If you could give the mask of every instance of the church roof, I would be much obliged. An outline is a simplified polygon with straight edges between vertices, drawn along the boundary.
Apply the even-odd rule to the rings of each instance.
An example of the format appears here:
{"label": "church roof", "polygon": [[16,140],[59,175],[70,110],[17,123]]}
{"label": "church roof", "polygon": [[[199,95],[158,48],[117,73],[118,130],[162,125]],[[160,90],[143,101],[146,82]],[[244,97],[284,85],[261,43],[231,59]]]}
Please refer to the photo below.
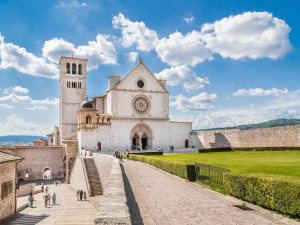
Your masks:
{"label": "church roof", "polygon": [[106,94],[102,95],[101,95],[94,97],[94,99],[98,98],[102,98],[106,97]]}
{"label": "church roof", "polygon": [[84,109],[93,109],[94,107],[92,102],[88,101],[84,101],[83,103],[82,101],[81,108]]}
{"label": "church roof", "polygon": [[115,87],[111,89],[117,89],[115,88],[121,84],[119,83],[122,83],[123,80],[127,78],[125,77],[128,77],[131,73],[133,71],[141,64],[144,66],[155,79],[160,86],[167,92],[168,92],[167,90],[158,80],[148,68],[143,62],[140,57],[139,63],[130,71],[130,72],[125,75],[123,79],[119,80],[121,81],[117,83]]}
{"label": "church roof", "polygon": [[24,159],[24,158],[13,154],[2,151],[0,151],[0,163],[2,163],[7,162],[20,160]]}
{"label": "church roof", "polygon": [[78,132],[76,131],[74,132],[64,136],[63,139],[65,141],[77,141],[78,139]]}

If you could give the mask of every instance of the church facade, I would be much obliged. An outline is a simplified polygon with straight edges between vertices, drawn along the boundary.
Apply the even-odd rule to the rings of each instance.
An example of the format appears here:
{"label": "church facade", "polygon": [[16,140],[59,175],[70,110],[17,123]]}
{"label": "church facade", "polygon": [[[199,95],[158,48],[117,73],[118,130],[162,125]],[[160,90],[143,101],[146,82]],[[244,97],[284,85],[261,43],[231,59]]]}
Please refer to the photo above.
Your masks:
{"label": "church facade", "polygon": [[59,64],[60,66],[60,130],[61,144],[64,140],[64,138],[77,133],[78,149],[113,151],[124,151],[128,146],[128,149],[148,149],[157,150],[160,148],[167,149],[172,145],[176,148],[183,148],[192,147],[192,122],[180,122],[170,121],[169,114],[169,93],[166,87],[166,80],[156,78],[141,60],[123,79],[116,75],[108,76],[108,89],[104,95],[97,96],[90,100],[86,98],[86,66],[87,60],[66,57],[62,57]]}

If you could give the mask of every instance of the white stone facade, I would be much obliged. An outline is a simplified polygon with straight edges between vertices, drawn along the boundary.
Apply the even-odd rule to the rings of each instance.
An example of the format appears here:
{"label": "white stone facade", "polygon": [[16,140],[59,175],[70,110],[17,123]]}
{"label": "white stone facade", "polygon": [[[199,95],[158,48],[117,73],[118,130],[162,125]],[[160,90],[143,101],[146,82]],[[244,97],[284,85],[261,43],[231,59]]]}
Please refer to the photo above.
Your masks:
{"label": "white stone facade", "polygon": [[[118,75],[113,75],[108,78],[108,89],[105,95],[96,96],[92,101],[87,101],[83,102],[79,110],[75,109],[78,105],[79,99],[82,99],[82,95],[76,92],[64,91],[60,94],[72,94],[68,98],[69,102],[77,102],[76,106],[72,107],[67,104],[61,106],[69,109],[60,118],[73,118],[69,122],[73,124],[74,112],[78,113],[78,119],[75,124],[78,125],[78,149],[94,150],[99,149],[107,151],[123,151],[127,148],[150,149],[157,150],[159,147],[167,149],[172,145],[176,148],[192,147],[190,137],[192,130],[192,122],[173,122],[169,120],[169,93],[166,88],[166,80],[157,79],[144,64],[141,60],[137,66],[122,79]],[[65,122],[63,130],[71,132]],[[67,99],[61,95],[60,99]],[[65,66],[65,63],[61,63],[60,66]]]}

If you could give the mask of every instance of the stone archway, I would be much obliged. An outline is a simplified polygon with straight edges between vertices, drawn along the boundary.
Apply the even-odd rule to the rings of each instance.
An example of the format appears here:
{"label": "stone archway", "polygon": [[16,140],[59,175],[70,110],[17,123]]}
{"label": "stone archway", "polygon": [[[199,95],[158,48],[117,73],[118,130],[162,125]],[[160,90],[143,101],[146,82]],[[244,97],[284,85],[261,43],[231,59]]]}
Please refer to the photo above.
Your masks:
{"label": "stone archway", "polygon": [[140,124],[136,124],[132,129],[130,134],[131,146],[135,146],[140,148],[143,149],[147,149],[147,145],[149,148],[150,149],[152,147],[153,139],[154,138],[152,130],[149,125],[148,125],[144,123],[138,123]]}
{"label": "stone archway", "polygon": [[43,168],[42,171],[42,179],[51,179],[52,177],[52,171],[51,167],[47,166]]}

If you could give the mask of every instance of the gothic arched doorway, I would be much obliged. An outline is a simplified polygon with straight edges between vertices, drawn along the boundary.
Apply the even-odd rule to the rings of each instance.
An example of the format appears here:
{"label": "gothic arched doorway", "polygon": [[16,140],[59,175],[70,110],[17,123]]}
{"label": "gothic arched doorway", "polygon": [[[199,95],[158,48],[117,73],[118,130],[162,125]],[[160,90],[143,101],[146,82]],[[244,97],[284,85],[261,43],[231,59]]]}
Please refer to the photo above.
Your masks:
{"label": "gothic arched doorway", "polygon": [[142,149],[146,149],[148,145],[149,148],[153,147],[152,146],[153,138],[153,134],[152,130],[147,124],[143,123],[138,123],[140,124],[136,124],[132,129],[130,135],[131,143],[132,147],[138,147]]}
{"label": "gothic arched doorway", "polygon": [[139,146],[139,135],[136,133],[135,133],[132,138],[132,145],[135,146]]}
{"label": "gothic arched doorway", "polygon": [[189,146],[189,142],[187,138],[185,141],[185,148],[188,148]]}
{"label": "gothic arched doorway", "polygon": [[146,147],[148,144],[148,137],[146,133],[143,133],[141,140],[142,148],[142,149],[146,149]]}

